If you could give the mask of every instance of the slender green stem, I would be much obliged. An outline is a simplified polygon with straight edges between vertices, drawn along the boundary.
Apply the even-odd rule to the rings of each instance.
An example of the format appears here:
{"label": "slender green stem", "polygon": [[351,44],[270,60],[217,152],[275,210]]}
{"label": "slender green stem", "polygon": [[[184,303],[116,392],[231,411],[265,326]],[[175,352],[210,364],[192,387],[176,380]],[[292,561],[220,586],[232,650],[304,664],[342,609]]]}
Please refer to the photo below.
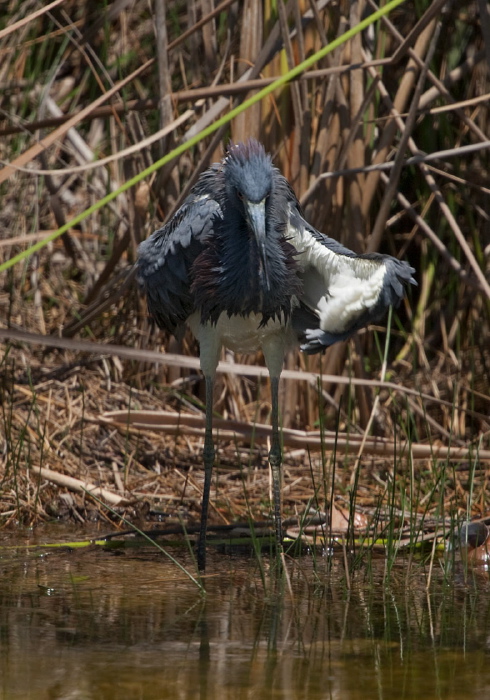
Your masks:
{"label": "slender green stem", "polygon": [[120,194],[126,191],[177,157],[197,144],[202,140],[216,131],[222,126],[230,122],[237,116],[275,91],[285,85],[352,38],[405,2],[405,0],[393,0],[378,10],[312,55],[279,78],[233,109],[197,134],[188,139],[144,170],[124,183],[116,190],[111,192],[62,226],[26,250],[14,256],[0,265],[0,273],[25,259],[75,226],[113,200]]}

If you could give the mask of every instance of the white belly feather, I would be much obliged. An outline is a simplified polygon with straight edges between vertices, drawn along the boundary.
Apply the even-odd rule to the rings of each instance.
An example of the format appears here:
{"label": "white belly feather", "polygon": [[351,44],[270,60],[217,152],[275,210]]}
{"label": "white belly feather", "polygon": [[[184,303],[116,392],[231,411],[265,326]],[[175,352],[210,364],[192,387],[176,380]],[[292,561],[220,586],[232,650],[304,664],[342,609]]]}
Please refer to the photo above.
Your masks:
{"label": "white belly feather", "polygon": [[221,347],[224,346],[234,351],[247,354],[262,350],[271,375],[279,376],[282,367],[285,351],[297,343],[296,336],[291,327],[291,323],[278,320],[269,320],[265,326],[261,326],[262,314],[251,314],[245,317],[234,315],[229,317],[227,313],[221,313],[216,325],[206,324],[200,324],[200,313],[194,313],[188,320],[189,325],[200,344],[201,365],[204,373],[213,373],[214,362],[218,362]]}
{"label": "white belly feather", "polygon": [[[261,314],[252,314],[245,317],[233,315],[229,318],[227,313],[222,313],[213,331],[220,340],[221,344],[234,351],[244,353],[252,353],[260,350],[267,339],[278,334],[283,335],[287,329],[279,320],[270,320],[264,327],[259,327],[262,319]],[[203,334],[203,329],[208,326],[201,326],[199,314],[195,313],[188,320],[189,325],[196,338],[201,342]]]}

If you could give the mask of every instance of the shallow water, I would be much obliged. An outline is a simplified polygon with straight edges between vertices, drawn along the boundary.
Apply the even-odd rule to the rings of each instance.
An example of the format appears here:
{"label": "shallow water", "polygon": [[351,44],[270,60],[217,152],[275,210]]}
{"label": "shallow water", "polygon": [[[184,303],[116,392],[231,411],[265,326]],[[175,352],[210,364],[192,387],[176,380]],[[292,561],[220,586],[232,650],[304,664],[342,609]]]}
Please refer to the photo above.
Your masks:
{"label": "shallow water", "polygon": [[[291,589],[269,571],[269,557],[257,558],[227,557],[210,552],[204,594],[177,567],[149,549],[116,553],[96,548],[76,550],[31,550],[24,545],[44,541],[81,539],[87,534],[52,531],[0,539],[0,697],[8,699],[84,699],[117,700],[180,698],[239,699],[243,698],[332,699],[383,698],[465,699],[490,697],[490,586],[487,572],[466,572],[458,565],[444,572],[437,563],[427,592],[428,566],[399,561],[387,577],[384,560],[373,560],[347,575],[342,561],[304,557],[287,563]],[[192,561],[179,554],[179,560],[193,571]]]}

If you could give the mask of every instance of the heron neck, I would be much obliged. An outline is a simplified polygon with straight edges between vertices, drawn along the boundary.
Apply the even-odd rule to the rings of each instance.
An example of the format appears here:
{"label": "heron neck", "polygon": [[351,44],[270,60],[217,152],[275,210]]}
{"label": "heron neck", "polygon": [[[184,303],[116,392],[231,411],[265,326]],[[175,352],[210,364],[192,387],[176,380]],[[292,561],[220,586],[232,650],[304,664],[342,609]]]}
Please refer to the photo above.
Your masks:
{"label": "heron neck", "polygon": [[294,258],[294,249],[276,231],[268,231],[266,237],[266,259],[269,287],[267,286],[257,242],[253,233],[243,219],[217,227],[214,236],[208,240],[208,245],[193,266],[194,280],[192,290],[195,296],[196,306],[201,309],[202,321],[216,323],[221,313],[226,312],[229,316],[238,315],[261,314],[264,323],[282,313],[287,318],[291,314],[292,298],[298,291],[299,281],[296,275],[296,262]]}

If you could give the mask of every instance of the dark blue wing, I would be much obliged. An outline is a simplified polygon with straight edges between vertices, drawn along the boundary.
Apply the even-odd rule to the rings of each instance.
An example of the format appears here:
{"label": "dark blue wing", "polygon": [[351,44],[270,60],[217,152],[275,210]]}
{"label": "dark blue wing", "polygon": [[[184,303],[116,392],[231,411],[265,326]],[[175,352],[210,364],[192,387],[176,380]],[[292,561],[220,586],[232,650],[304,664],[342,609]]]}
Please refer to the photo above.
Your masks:
{"label": "dark blue wing", "polygon": [[407,284],[416,284],[413,277],[414,269],[406,263],[388,255],[374,254],[357,255],[334,240],[320,233],[304,220],[298,208],[292,205],[288,238],[297,251],[297,259],[303,290],[299,298],[299,306],[294,310],[292,322],[303,351],[309,354],[319,352],[335,342],[347,339],[361,328],[381,318],[390,306],[397,306],[403,298]]}
{"label": "dark blue wing", "polygon": [[195,310],[191,286],[190,272],[193,262],[202,251],[206,239],[212,234],[216,219],[221,217],[221,207],[209,192],[208,182],[216,172],[213,166],[202,175],[196,186],[172,219],[164,226],[152,234],[148,239],[141,243],[138,250],[137,275],[138,282],[146,294],[150,314],[160,327],[173,333],[178,325],[183,324]]}

